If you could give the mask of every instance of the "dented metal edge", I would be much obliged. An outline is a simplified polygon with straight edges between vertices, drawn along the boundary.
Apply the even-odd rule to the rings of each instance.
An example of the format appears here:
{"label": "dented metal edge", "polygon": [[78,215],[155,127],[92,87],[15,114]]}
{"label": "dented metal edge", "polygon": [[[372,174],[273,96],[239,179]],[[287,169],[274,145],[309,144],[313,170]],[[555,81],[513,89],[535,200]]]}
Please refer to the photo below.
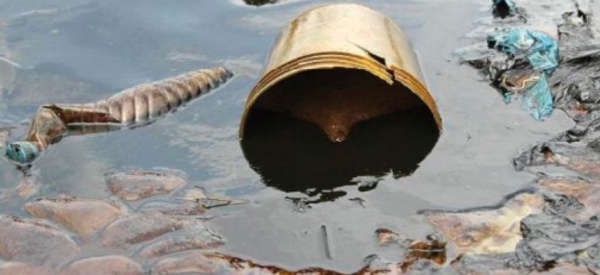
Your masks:
{"label": "dented metal edge", "polygon": [[443,128],[441,116],[438,111],[435,101],[424,84],[417,79],[410,73],[393,65],[389,68],[377,60],[374,59],[342,52],[324,52],[315,54],[303,56],[290,61],[270,71],[263,76],[252,90],[247,100],[240,124],[239,133],[239,140],[243,140],[245,132],[246,121],[256,101],[266,92],[272,87],[284,80],[292,76],[313,70],[328,69],[351,69],[362,70],[371,74],[377,77],[391,86],[396,82],[404,86],[421,99],[431,112],[440,132]]}

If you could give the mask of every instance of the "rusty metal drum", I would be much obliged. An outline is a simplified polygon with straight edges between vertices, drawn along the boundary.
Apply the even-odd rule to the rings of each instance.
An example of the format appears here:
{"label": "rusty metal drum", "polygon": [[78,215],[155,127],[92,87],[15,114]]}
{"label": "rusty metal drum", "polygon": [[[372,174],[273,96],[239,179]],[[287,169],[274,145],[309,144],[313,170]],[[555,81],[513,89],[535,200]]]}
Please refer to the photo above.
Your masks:
{"label": "rusty metal drum", "polygon": [[340,142],[345,140],[353,125],[362,121],[401,110],[409,110],[414,107],[427,107],[438,129],[442,131],[442,120],[434,100],[427,88],[417,57],[407,36],[390,18],[368,7],[355,4],[334,4],[317,7],[301,14],[285,27],[274,44],[264,72],[247,99],[239,130],[240,141],[245,136],[247,120],[253,109],[261,109],[287,114],[313,123],[320,127],[331,141]]}

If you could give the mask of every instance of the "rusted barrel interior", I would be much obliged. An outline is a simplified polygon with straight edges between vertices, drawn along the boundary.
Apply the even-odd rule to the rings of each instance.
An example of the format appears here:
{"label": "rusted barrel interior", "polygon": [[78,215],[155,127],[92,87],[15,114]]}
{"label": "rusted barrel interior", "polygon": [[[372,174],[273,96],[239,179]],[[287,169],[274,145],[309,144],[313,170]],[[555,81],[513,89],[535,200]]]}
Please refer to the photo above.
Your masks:
{"label": "rusted barrel interior", "polygon": [[442,122],[434,100],[424,84],[424,79],[415,54],[405,34],[392,20],[378,12],[364,6],[353,4],[334,4],[315,8],[301,14],[284,29],[275,43],[263,75],[249,95],[240,125],[239,138],[245,139],[247,119],[253,110],[267,110],[310,122],[320,127],[331,141],[342,142],[350,135],[354,124],[398,111],[426,106],[438,129],[442,130]]}
{"label": "rusted barrel interior", "polygon": [[352,126],[359,122],[396,111],[408,109],[423,105],[422,101],[404,86],[396,82],[392,86],[365,71],[354,69],[330,69],[328,70],[312,70],[300,73],[285,79],[275,85],[255,102],[254,108],[286,114],[317,124],[332,141],[342,141],[346,139]]}

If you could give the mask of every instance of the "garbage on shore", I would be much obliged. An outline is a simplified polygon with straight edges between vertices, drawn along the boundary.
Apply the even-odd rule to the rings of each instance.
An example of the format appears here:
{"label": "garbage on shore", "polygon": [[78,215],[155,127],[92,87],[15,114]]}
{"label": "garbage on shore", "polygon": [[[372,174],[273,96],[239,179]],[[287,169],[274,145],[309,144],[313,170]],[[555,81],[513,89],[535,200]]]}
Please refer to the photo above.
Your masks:
{"label": "garbage on shore", "polygon": [[[578,86],[587,91],[580,93],[584,98],[593,92],[598,74],[596,70],[597,64],[593,57],[597,56],[600,48],[598,43],[593,43],[598,28],[593,12],[598,4],[593,1],[573,1],[573,11],[565,10],[560,18],[544,18],[535,14],[527,14],[533,20],[517,23],[508,19],[494,21],[494,28],[487,29],[488,35],[485,43],[489,49],[482,47],[483,42],[456,51],[462,61],[467,63],[480,70],[502,94],[505,102],[510,102],[515,95],[521,96],[523,108],[537,120],[542,120],[550,116],[554,108],[560,108],[577,120],[587,111],[580,99],[577,103],[572,100]],[[494,1],[493,11],[497,8],[496,4],[503,1]],[[510,1],[513,4],[502,4],[510,7],[519,3]],[[523,13],[526,10],[516,5]]]}
{"label": "garbage on shore", "polygon": [[548,82],[548,78],[559,65],[558,48],[558,42],[548,34],[526,27],[519,27],[496,31],[488,36],[486,42],[489,48],[498,51],[485,59],[468,60],[469,63],[480,69],[489,76],[493,86],[501,90],[505,103],[511,102],[513,96],[519,96],[522,100],[522,106],[535,120],[542,120],[550,116],[554,108],[552,94]]}
{"label": "garbage on shore", "polygon": [[[486,51],[479,47],[471,47],[460,52],[468,63],[479,69],[491,80],[494,87],[513,94],[524,93],[525,100],[538,99],[538,105],[561,109],[577,123],[575,127],[549,140],[535,145],[519,154],[513,161],[515,169],[532,173],[538,176],[532,186],[509,197],[497,206],[454,211],[440,211],[426,214],[430,222],[448,237],[450,245],[456,247],[459,255],[450,263],[454,269],[462,273],[474,274],[495,272],[518,273],[547,273],[564,274],[587,273],[596,274],[600,269],[599,260],[600,234],[600,149],[598,131],[600,123],[597,111],[599,105],[600,48],[598,43],[593,43],[600,35],[597,16],[600,12],[600,1],[576,1],[576,11],[565,11],[558,26],[558,41],[549,33],[528,25],[503,30],[510,32],[499,35],[496,29],[490,44],[494,51]],[[527,99],[527,93],[540,84],[541,88]],[[530,195],[536,200],[522,200]]]}

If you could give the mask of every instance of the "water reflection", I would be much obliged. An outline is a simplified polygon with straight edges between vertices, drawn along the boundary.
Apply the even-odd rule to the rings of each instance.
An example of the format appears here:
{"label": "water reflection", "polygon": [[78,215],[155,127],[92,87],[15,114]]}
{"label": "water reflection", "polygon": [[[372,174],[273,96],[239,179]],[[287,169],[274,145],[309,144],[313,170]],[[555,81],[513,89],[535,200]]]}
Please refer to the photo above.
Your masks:
{"label": "water reflection", "polygon": [[[312,124],[289,117],[262,110],[253,110],[247,122],[246,136],[242,142],[243,151],[253,170],[261,175],[264,183],[285,192],[301,192],[313,198],[309,203],[334,200],[345,195],[344,191],[334,189],[338,187],[350,185],[359,185],[359,191],[368,191],[376,188],[378,182],[377,178],[392,172],[394,179],[410,175],[418,168],[419,164],[431,151],[439,136],[438,129],[426,107],[410,112],[399,112],[374,119],[357,124],[346,141],[341,143],[330,142],[320,129]],[[359,176],[373,176],[374,180],[365,185],[361,185],[355,179]]]}

